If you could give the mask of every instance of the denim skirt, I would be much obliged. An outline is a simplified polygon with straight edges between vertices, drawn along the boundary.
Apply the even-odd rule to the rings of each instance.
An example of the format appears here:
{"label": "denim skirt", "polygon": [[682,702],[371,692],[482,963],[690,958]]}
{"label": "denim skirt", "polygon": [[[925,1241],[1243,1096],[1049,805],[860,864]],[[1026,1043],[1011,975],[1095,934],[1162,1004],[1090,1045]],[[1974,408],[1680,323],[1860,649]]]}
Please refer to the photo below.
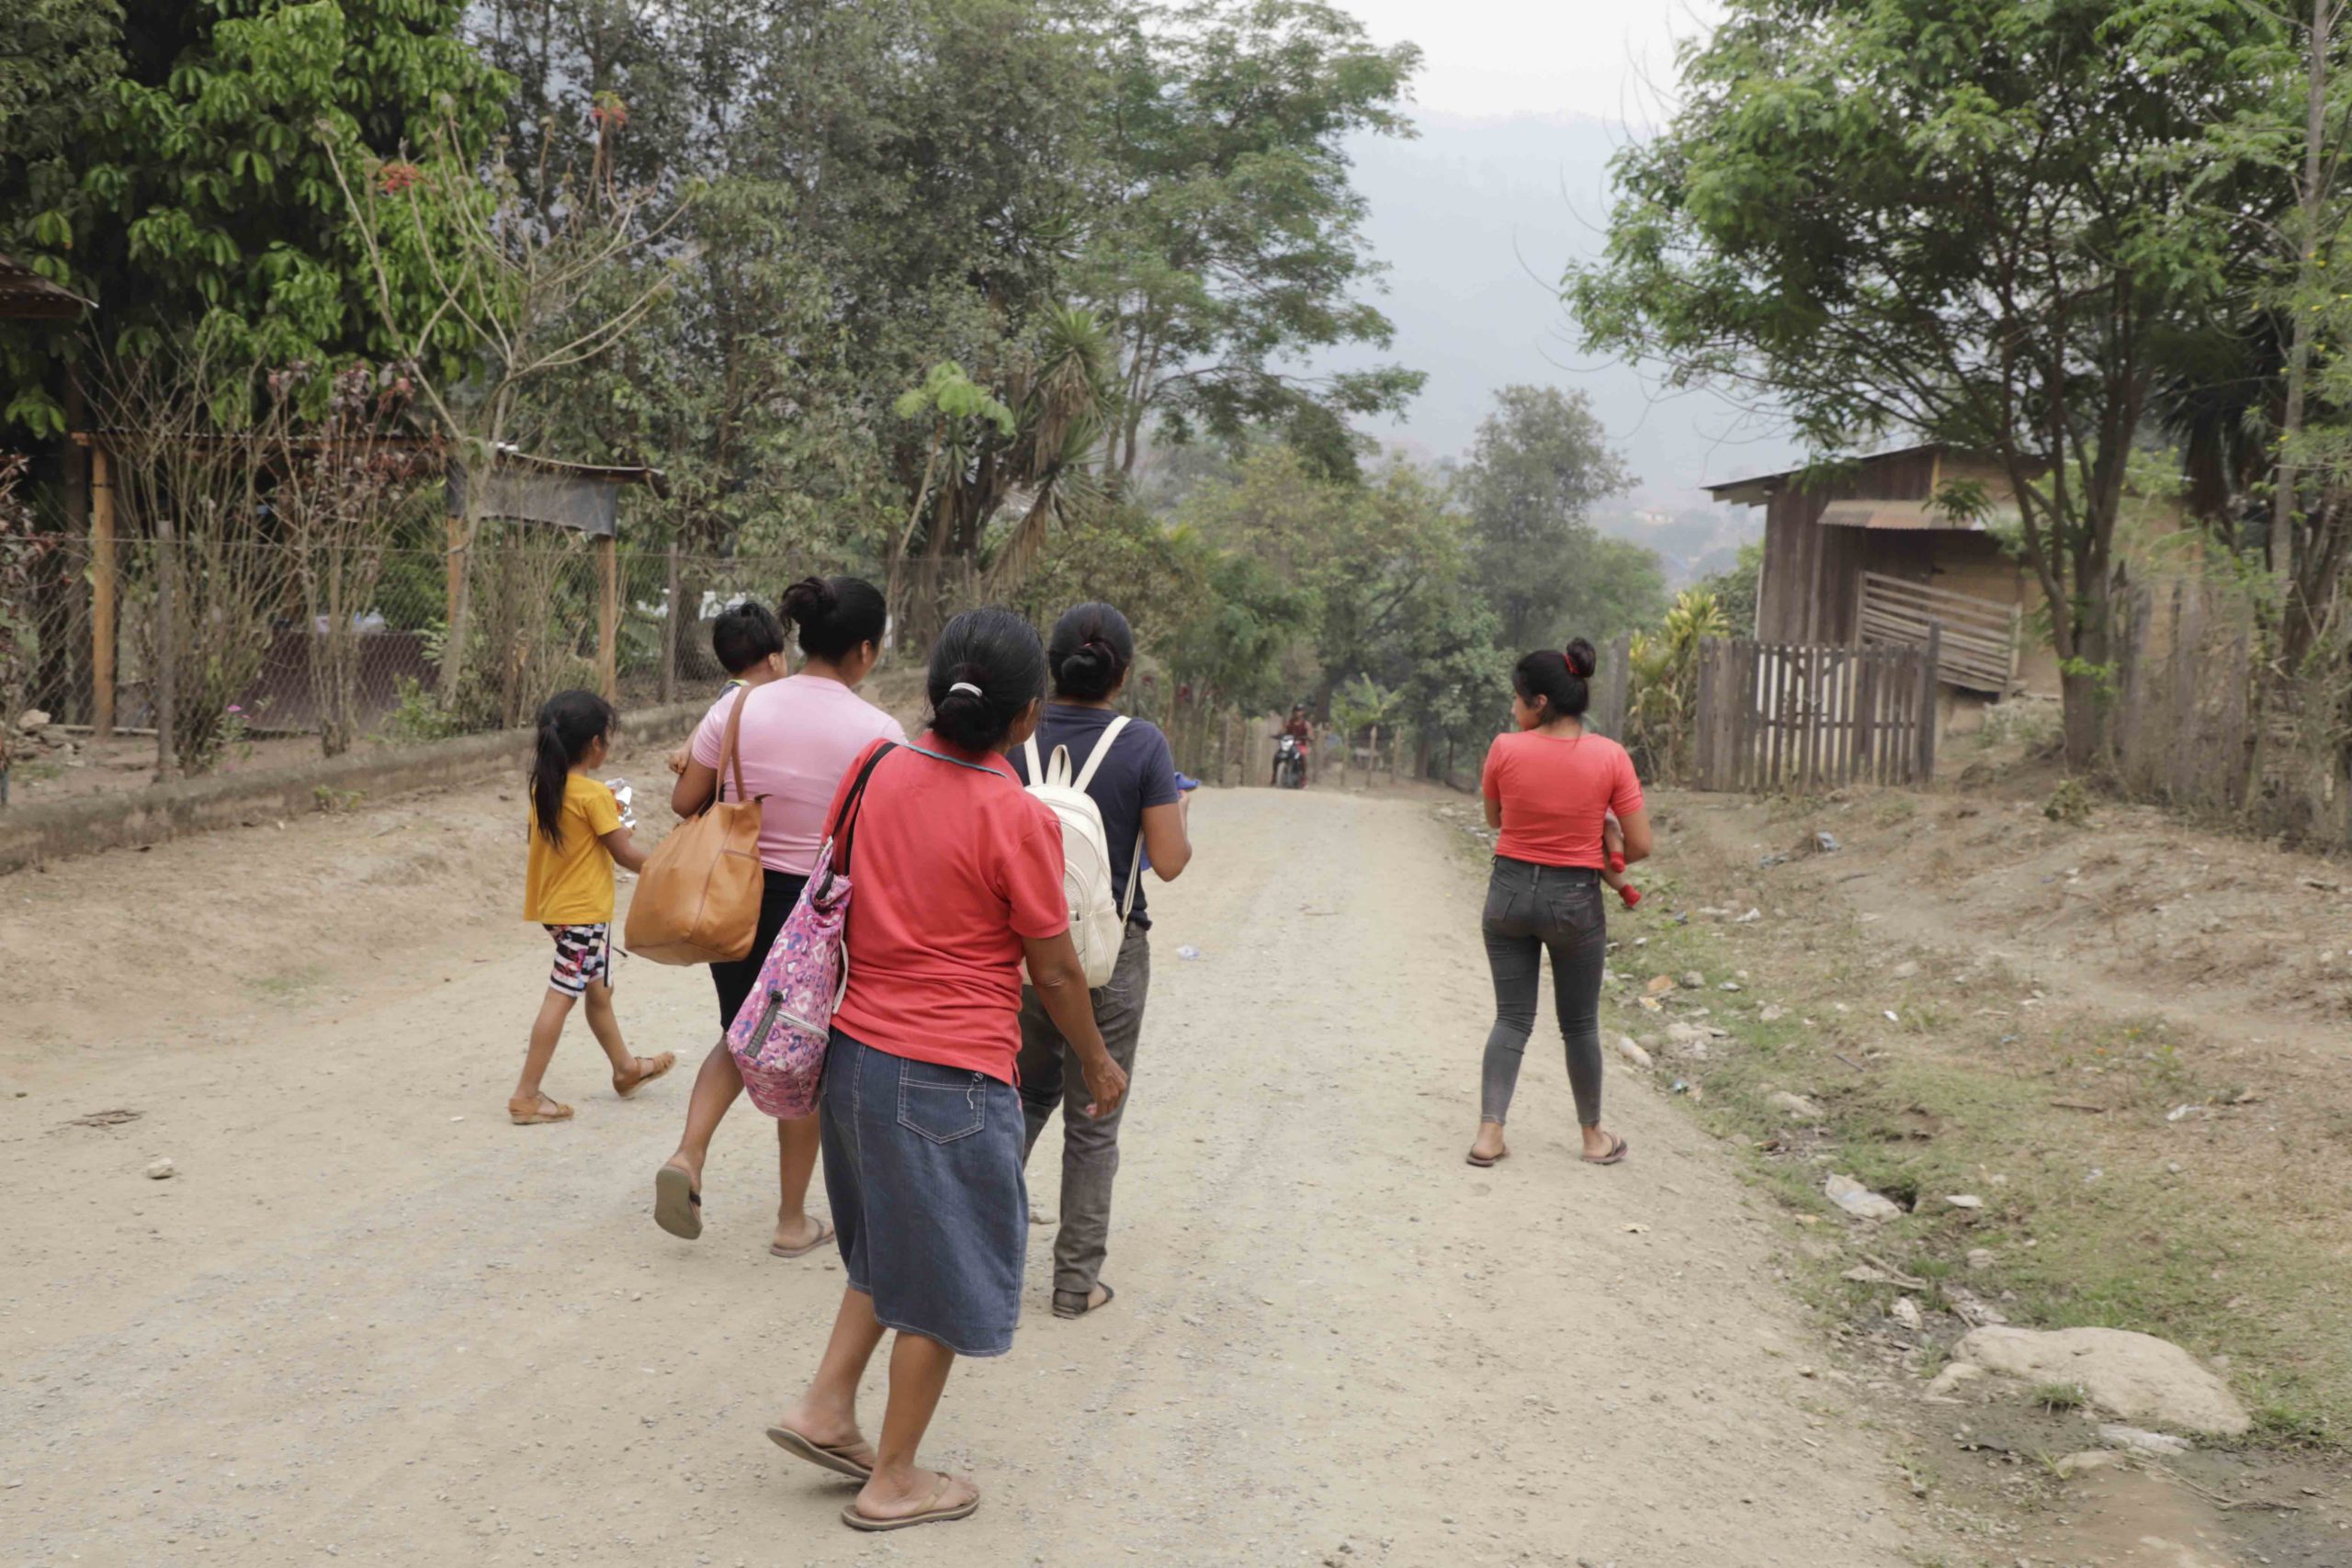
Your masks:
{"label": "denim skirt", "polygon": [[820,1100],[820,1127],[827,1191],[850,1288],[871,1295],[876,1318],[887,1327],[935,1340],[961,1356],[993,1357],[1010,1350],[1019,1316],[1029,1207],[1023,1171],[1024,1128],[1021,1101],[1013,1087],[975,1071],[915,1061],[875,1049],[835,1029],[830,1042]]}

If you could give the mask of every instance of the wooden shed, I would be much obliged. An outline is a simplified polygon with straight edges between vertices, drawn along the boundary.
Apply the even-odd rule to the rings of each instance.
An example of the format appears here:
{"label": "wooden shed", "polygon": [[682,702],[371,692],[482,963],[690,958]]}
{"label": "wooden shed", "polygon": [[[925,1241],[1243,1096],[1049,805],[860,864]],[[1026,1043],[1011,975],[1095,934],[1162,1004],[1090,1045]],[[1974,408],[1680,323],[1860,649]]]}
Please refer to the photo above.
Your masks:
{"label": "wooden shed", "polygon": [[[1790,469],[1709,487],[1715,500],[1766,508],[1766,530],[1755,636],[1767,643],[1924,648],[1930,623],[1941,625],[1939,678],[1947,686],[1999,696],[2021,690],[2057,691],[2056,661],[2046,648],[2029,645],[2021,628],[2039,590],[2021,564],[2010,558],[1986,524],[2015,513],[2014,491],[1999,465],[1938,445],[1923,445],[1855,460],[1829,470]],[[1949,487],[1965,480],[1980,486],[1988,504],[1977,518],[1953,516],[1936,503]]]}

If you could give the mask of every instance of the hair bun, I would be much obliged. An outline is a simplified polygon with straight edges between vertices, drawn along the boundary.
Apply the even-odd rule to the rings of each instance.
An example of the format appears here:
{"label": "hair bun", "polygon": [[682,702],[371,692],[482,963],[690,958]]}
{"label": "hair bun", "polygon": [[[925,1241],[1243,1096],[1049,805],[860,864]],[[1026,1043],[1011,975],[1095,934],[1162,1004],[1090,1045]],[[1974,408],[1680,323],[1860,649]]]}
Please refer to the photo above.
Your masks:
{"label": "hair bun", "polygon": [[1570,672],[1577,677],[1588,679],[1593,675],[1597,668],[1597,653],[1592,645],[1583,637],[1570,639],[1564,652],[1564,658]]}
{"label": "hair bun", "polygon": [[832,587],[822,579],[812,576],[790,585],[782,594],[781,604],[786,615],[794,621],[804,626],[828,616],[838,604],[838,596]]}

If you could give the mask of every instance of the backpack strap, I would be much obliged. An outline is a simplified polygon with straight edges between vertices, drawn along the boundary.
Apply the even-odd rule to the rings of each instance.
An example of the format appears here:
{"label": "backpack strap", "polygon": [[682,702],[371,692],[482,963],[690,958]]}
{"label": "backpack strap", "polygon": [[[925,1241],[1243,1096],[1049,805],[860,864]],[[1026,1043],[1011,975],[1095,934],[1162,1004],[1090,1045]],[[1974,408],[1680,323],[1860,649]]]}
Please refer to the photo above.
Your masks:
{"label": "backpack strap", "polygon": [[1145,855],[1141,829],[1139,825],[1136,841],[1131,850],[1130,874],[1125,891],[1120,905],[1120,924],[1123,931],[1131,919],[1139,886],[1139,879]]}
{"label": "backpack strap", "polygon": [[1130,722],[1128,716],[1121,715],[1113,719],[1094,746],[1072,786],[1080,792],[1084,792],[1107,757],[1114,741]]}
{"label": "backpack strap", "polygon": [[1046,783],[1035,730],[1023,743],[1028,784],[1033,787]]}

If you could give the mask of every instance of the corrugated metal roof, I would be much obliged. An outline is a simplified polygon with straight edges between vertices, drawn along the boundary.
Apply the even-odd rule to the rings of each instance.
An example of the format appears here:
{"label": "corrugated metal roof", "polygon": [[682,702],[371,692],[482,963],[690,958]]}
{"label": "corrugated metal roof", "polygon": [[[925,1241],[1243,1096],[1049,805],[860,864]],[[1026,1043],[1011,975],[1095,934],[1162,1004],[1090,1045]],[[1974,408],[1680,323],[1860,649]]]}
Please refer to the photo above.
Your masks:
{"label": "corrugated metal roof", "polygon": [[[1752,476],[1705,488],[1715,500],[1741,504],[1761,504],[1776,488],[1807,472],[1812,464],[1767,474]],[[1949,449],[1943,443],[1924,443],[1846,460],[1848,465],[1857,468],[1873,464]]]}
{"label": "corrugated metal roof", "polygon": [[93,307],[91,303],[4,254],[0,256],[0,319],[30,320],[76,320]]}

